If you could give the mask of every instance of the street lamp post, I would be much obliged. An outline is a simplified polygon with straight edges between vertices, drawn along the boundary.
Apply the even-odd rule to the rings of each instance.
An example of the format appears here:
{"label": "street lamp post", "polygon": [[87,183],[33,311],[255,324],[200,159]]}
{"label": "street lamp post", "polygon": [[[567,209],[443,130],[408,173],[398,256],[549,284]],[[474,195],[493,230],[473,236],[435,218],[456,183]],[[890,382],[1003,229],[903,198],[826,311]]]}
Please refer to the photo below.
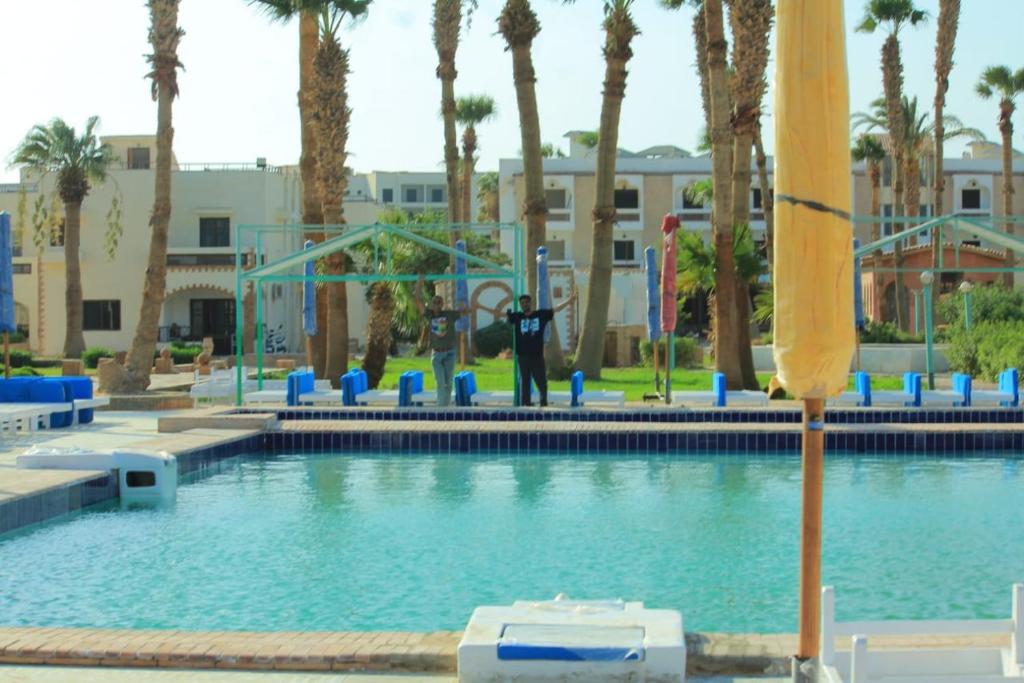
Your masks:
{"label": "street lamp post", "polygon": [[926,366],[928,378],[928,384],[929,390],[934,390],[933,346],[932,331],[932,293],[931,288],[934,278],[932,271],[925,271],[921,274],[920,279],[924,295],[925,332],[926,348]]}
{"label": "street lamp post", "polygon": [[963,294],[964,300],[964,318],[965,328],[968,332],[971,328],[972,320],[972,295],[973,285],[971,282],[964,280],[959,287],[959,291]]}

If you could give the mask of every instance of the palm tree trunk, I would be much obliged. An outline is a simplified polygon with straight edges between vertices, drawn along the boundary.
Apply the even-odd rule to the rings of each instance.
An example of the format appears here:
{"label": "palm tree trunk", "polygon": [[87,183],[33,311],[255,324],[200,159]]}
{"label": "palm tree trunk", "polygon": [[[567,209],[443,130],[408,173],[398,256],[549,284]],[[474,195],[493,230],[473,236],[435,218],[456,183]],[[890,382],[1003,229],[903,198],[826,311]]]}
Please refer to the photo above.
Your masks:
{"label": "palm tree trunk", "polygon": [[716,369],[725,374],[728,388],[737,389],[744,385],[738,344],[737,295],[736,275],[733,254],[733,230],[731,189],[732,155],[732,136],[730,122],[729,88],[726,57],[727,51],[721,0],[704,0],[704,13],[707,41],[708,84],[711,117],[709,129],[712,143],[713,179],[714,187],[713,232],[716,250],[716,272],[715,321],[717,326],[714,345]]}
{"label": "palm tree trunk", "polygon": [[140,316],[126,361],[125,370],[117,383],[116,392],[141,392],[148,387],[155,352],[161,312],[166,293],[166,270],[169,222],[171,211],[171,167],[173,148],[172,106],[177,90],[175,67],[177,63],[177,45],[180,34],[177,23],[178,0],[151,0],[150,5],[152,22],[151,39],[158,63],[170,64],[169,73],[158,71],[156,76],[158,113],[154,200],[152,216],[150,222],[152,226],[148,265],[146,271]]}
{"label": "palm tree trunk", "polygon": [[[907,219],[917,218],[919,214],[920,192],[920,161],[916,154],[906,156],[904,161],[906,185],[905,190],[905,204],[904,213]],[[909,310],[909,295],[905,292],[905,298],[907,306],[907,314],[904,319],[908,330],[910,321]],[[904,228],[909,231],[916,227],[917,222],[909,219]],[[911,244],[916,246],[916,238],[912,238]]]}
{"label": "palm tree trunk", "polygon": [[64,201],[66,226],[65,224],[64,244],[66,271],[66,292],[65,296],[66,312],[66,330],[63,352],[64,358],[80,358],[85,349],[83,330],[83,295],[80,264],[80,234],[81,200]]}
{"label": "palm tree trunk", "polygon": [[[458,186],[458,152],[455,116],[456,108],[454,85],[457,75],[455,63],[462,13],[462,0],[434,0],[434,37],[438,58],[437,76],[442,82],[442,98],[441,109],[444,127],[444,151],[448,200],[448,220],[452,223],[459,223],[466,219],[461,216]],[[449,232],[449,244],[453,247],[459,236],[458,230]],[[454,255],[450,261],[454,266]]]}
{"label": "palm tree trunk", "polygon": [[[471,214],[471,203],[472,183],[475,161],[474,157],[477,144],[477,140],[474,126],[467,126],[463,134],[463,152],[461,192],[461,214],[465,219],[466,223],[472,222],[469,218]],[[460,356],[464,363],[469,364],[474,362],[473,346],[469,338],[470,333],[467,325],[467,330],[459,333],[460,351]]]}
{"label": "palm tree trunk", "polygon": [[[316,78],[316,106],[317,172],[324,222],[328,226],[338,226],[344,223],[342,200],[347,182],[345,167],[348,130],[350,111],[347,104],[348,57],[334,37],[324,35],[321,40],[314,63]],[[347,371],[349,347],[346,282],[331,282],[328,287],[328,304],[326,334],[327,355],[324,373],[336,389],[340,385],[340,376]],[[345,253],[339,251],[327,256],[327,271],[329,275],[343,275],[345,271]]]}
{"label": "palm tree trunk", "polygon": [[[879,163],[869,161],[868,171],[870,176],[871,188],[871,215],[877,218],[881,212],[881,169]],[[882,249],[876,249],[873,253],[874,271],[873,275],[875,296],[876,302],[883,294],[882,288],[883,282],[883,276],[880,270],[883,254]],[[879,222],[873,222],[871,229],[871,242],[878,242],[881,238],[881,227]],[[879,320],[884,320],[884,306],[880,305],[877,311]]]}
{"label": "palm tree trunk", "polygon": [[[1013,103],[1004,101],[1001,105],[1000,123],[999,127],[1002,138],[1003,206],[1003,213],[1006,218],[1014,215],[1014,194],[1012,168],[1012,143],[1013,125],[1011,119],[1014,107]],[[1016,265],[1014,252],[1010,249],[1005,250],[1005,267],[1012,268]],[[1014,284],[1014,273],[1010,272],[1003,275],[1003,284],[1011,289]],[[1015,235],[1014,223],[1007,218],[1005,222],[1005,231],[1007,235]]]}
{"label": "palm tree trunk", "polygon": [[[943,124],[945,96],[949,83],[948,79],[952,68],[960,7],[960,0],[940,0],[936,49],[936,92],[934,102],[934,152],[935,173],[933,189],[933,217],[944,216],[944,191],[943,150],[945,133]],[[932,268],[937,271],[940,263],[942,246],[942,234],[940,228],[932,228]],[[934,313],[938,299],[933,281],[933,294],[931,298]]]}
{"label": "palm tree trunk", "polygon": [[586,379],[599,379],[604,355],[604,346],[611,290],[613,251],[613,226],[615,218],[614,189],[618,133],[622,103],[625,94],[628,62],[632,56],[631,41],[638,31],[627,9],[615,6],[607,16],[604,23],[606,34],[605,48],[606,68],[598,140],[593,234],[589,289],[583,322],[575,356],[575,369],[582,370]]}
{"label": "palm tree trunk", "polygon": [[384,374],[387,358],[392,342],[391,328],[395,305],[394,297],[390,287],[386,283],[378,282],[371,285],[370,300],[370,312],[366,332],[367,346],[362,366],[367,375],[367,382],[371,389],[377,388]]}
{"label": "palm tree trunk", "polygon": [[[897,241],[894,246],[894,261],[896,269],[895,278],[895,289],[898,327],[905,331],[909,330],[909,307],[907,290],[905,284],[905,274],[900,270],[904,265],[904,261],[902,241]],[[898,216],[903,205],[904,191],[902,170],[904,162],[903,154],[897,153],[893,158],[893,217]],[[902,222],[894,222],[894,232],[903,232],[906,225]]]}
{"label": "palm tree trunk", "polygon": [[[313,99],[315,74],[314,61],[319,45],[319,29],[316,16],[313,12],[302,12],[299,23],[300,37],[299,49],[300,81],[298,96],[301,131],[301,151],[299,167],[302,184],[302,223],[307,226],[323,225],[323,216],[316,178],[317,145],[313,118],[315,107]],[[316,318],[318,334],[311,338],[312,363],[315,376],[321,379],[325,377],[326,360],[327,292],[326,288],[318,288],[316,294]],[[304,239],[320,242],[326,237],[321,230],[310,230],[304,235]]]}
{"label": "palm tree trunk", "polygon": [[[543,184],[543,162],[538,109],[535,89],[536,75],[532,60],[532,42],[541,28],[528,0],[507,0],[499,19],[499,28],[512,54],[513,77],[518,107],[524,170],[525,200],[523,211],[526,224],[526,292],[535,293],[537,288],[537,271],[535,258],[538,248],[546,242],[546,220],[547,210]],[[563,368],[565,364],[557,326],[551,325],[551,336],[545,348],[545,356],[548,368]]]}

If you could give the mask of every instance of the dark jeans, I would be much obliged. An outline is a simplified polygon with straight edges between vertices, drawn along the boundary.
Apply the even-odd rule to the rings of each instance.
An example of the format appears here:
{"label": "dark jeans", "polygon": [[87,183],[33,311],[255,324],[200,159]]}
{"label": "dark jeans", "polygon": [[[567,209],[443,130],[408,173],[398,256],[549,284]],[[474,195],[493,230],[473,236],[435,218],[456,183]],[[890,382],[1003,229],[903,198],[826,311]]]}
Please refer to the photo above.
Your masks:
{"label": "dark jeans", "polygon": [[546,368],[543,354],[535,355],[529,355],[519,354],[518,361],[520,384],[520,405],[531,406],[531,378],[537,387],[540,397],[540,406],[548,406],[548,389],[546,377]]}

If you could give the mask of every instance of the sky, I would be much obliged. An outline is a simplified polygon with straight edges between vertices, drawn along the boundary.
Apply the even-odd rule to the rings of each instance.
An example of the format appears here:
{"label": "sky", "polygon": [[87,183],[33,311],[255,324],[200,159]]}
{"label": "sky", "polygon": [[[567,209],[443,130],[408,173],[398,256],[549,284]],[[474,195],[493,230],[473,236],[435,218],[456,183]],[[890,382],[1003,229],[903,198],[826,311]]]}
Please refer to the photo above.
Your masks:
{"label": "sky", "polygon": [[[4,95],[0,115],[0,182],[16,182],[18,170],[8,168],[11,153],[33,125],[59,116],[77,128],[92,114],[101,117],[100,134],[121,135],[155,133],[156,111],[146,74],[148,11],[143,0],[48,0],[44,3],[0,0],[5,52],[0,67],[0,86]],[[273,24],[246,0],[182,0],[179,23],[186,32],[179,49],[186,70],[180,76],[181,95],[174,105],[175,149],[179,162],[250,162],[265,156],[270,164],[296,164],[300,147],[296,94],[298,86],[298,24]],[[351,51],[349,165],[358,171],[431,171],[443,168],[443,126],[439,117],[440,83],[435,77],[436,55],[431,39],[431,0],[375,0],[365,21],[342,28],[341,43]],[[634,45],[620,127],[620,147],[635,150],[658,144],[671,144],[693,150],[703,123],[688,10],[670,13],[653,0],[636,0],[634,15],[641,33]],[[601,0],[580,0],[568,7],[555,0],[533,0],[543,30],[533,44],[542,139],[568,149],[564,134],[571,129],[597,129],[601,103],[602,59]],[[997,102],[979,100],[973,89],[984,67],[993,63],[1023,68],[1024,0],[965,0],[946,109],[998,142]],[[457,53],[456,95],[488,94],[497,100],[498,117],[478,127],[480,170],[496,170],[499,158],[519,157],[520,141],[510,56],[495,25],[503,0],[481,0]],[[852,32],[863,13],[864,0],[845,0],[852,112],[868,110],[871,101],[882,94],[880,54],[884,34],[866,35]],[[906,92],[930,109],[934,93],[934,48],[938,0],[916,0],[932,16],[924,26],[906,30],[902,41]],[[1024,148],[1024,120],[1018,120],[1014,146]],[[947,143],[947,158],[961,155],[963,143]],[[765,113],[772,112],[769,91]]]}

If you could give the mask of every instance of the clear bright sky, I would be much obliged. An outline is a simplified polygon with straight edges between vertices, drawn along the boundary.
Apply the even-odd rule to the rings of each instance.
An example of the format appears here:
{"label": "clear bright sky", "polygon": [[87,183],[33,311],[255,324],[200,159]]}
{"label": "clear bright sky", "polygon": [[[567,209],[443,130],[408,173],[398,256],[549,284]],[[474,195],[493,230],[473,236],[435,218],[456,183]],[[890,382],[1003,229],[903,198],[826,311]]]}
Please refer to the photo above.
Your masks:
{"label": "clear bright sky", "polygon": [[[148,11],[143,0],[54,0],[27,2],[2,1],[3,56],[0,72],[3,101],[0,118],[0,181],[16,181],[17,171],[5,168],[10,154],[32,125],[59,116],[78,128],[90,114],[99,114],[102,134],[142,134],[155,132],[156,107],[146,80]],[[181,96],[174,106],[175,148],[179,162],[253,162],[262,155],[272,164],[295,164],[300,146],[296,101],[298,25],[272,24],[245,0],[181,0],[180,24],[186,32],[179,49],[186,70],[180,77]],[[376,0],[365,22],[342,29],[342,46],[351,49],[350,103],[353,113],[349,143],[350,165],[357,170],[439,170],[443,156],[442,124],[438,117],[440,92],[430,26],[431,0]],[[620,146],[632,150],[667,143],[693,150],[702,121],[688,10],[669,13],[654,0],[636,0],[635,19],[642,33],[635,42],[620,130]],[[603,68],[600,0],[581,0],[569,8],[554,0],[533,0],[543,26],[534,48],[542,138],[568,149],[562,135],[570,129],[597,129]],[[964,0],[947,109],[998,142],[997,103],[980,101],[973,88],[984,66],[994,63],[1024,68],[1024,0]],[[496,99],[500,117],[479,127],[481,170],[496,170],[498,159],[519,156],[520,142],[510,59],[495,25],[503,0],[483,0],[458,50],[456,94],[485,93]],[[852,111],[865,110],[881,94],[880,49],[884,36],[852,33],[862,14],[864,0],[846,0]],[[905,90],[930,106],[934,95],[933,63],[938,0],[917,0],[932,15],[925,26],[904,33]],[[1024,147],[1024,113],[1018,113],[1015,146]],[[963,144],[947,144],[947,156],[959,156]]]}

